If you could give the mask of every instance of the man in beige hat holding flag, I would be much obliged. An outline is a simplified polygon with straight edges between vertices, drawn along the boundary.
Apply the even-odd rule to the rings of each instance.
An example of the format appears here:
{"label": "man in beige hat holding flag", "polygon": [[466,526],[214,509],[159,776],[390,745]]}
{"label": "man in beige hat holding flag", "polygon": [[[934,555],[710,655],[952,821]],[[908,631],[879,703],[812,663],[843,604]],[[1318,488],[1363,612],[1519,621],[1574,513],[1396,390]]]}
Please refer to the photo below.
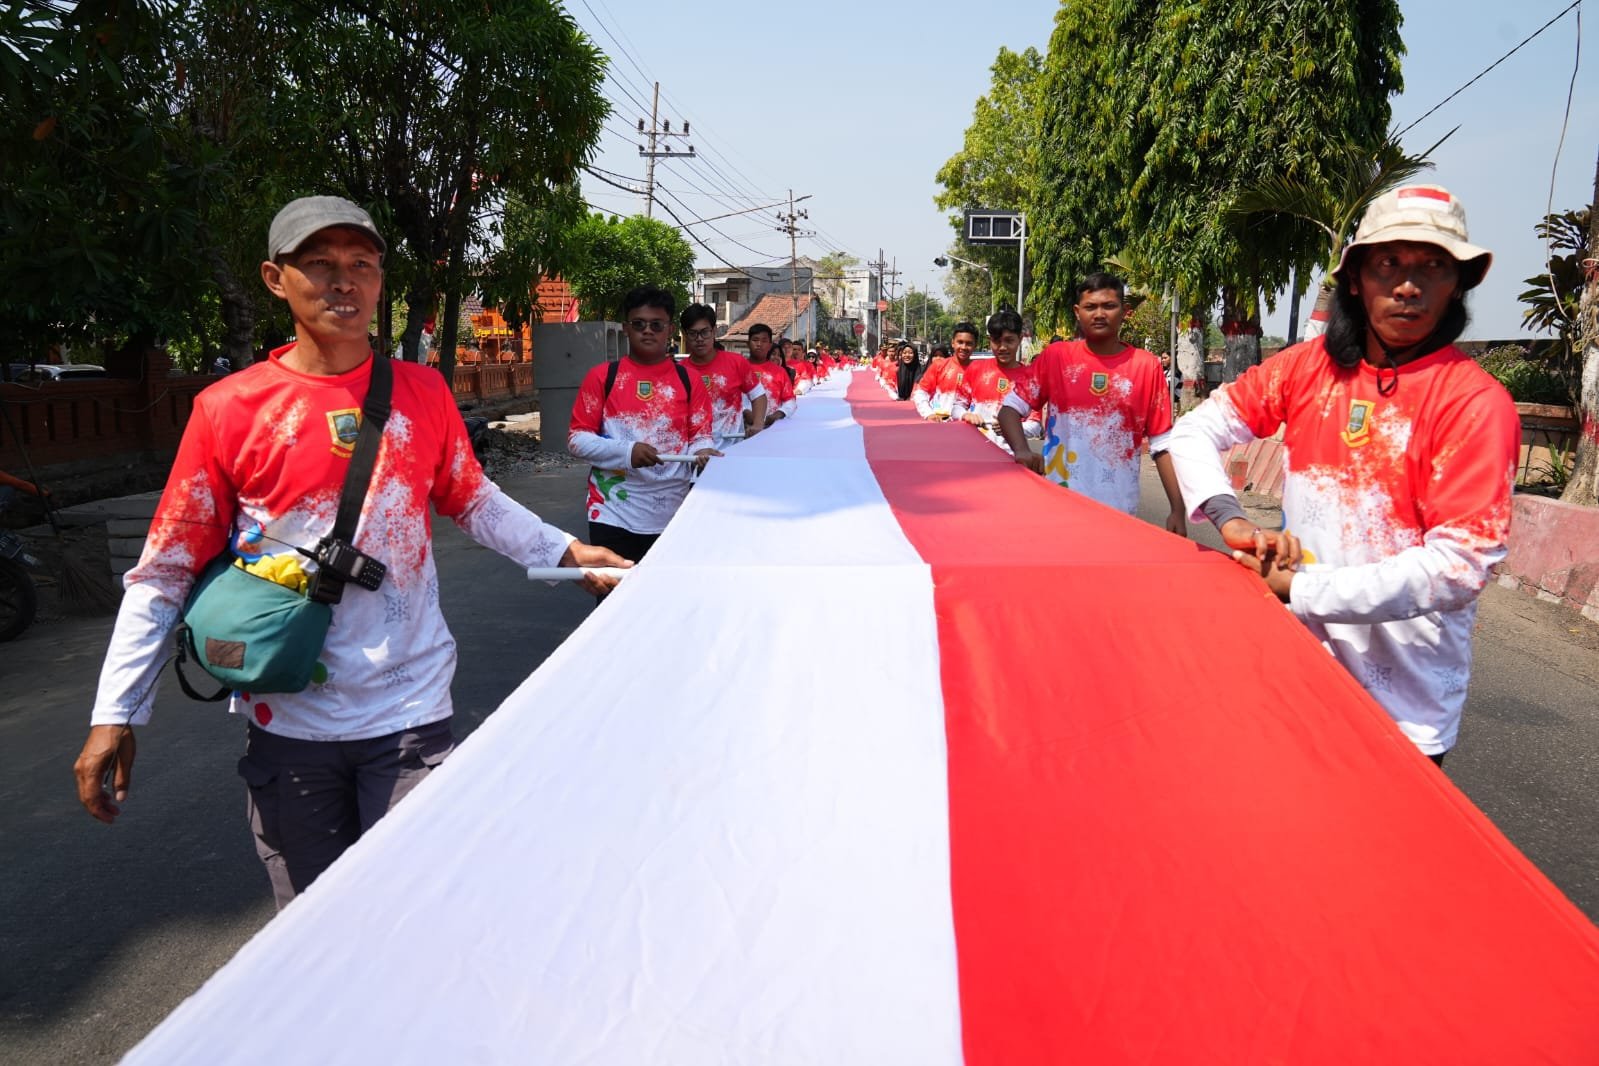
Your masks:
{"label": "man in beige hat holding flag", "polygon": [[[1455,743],[1469,675],[1476,599],[1506,549],[1521,428],[1509,393],[1453,344],[1467,326],[1464,295],[1482,281],[1493,257],[1468,241],[1464,209],[1453,195],[1439,186],[1419,185],[1392,190],[1372,203],[1333,275],[1337,287],[1327,333],[1247,371],[1175,425],[1170,445],[1186,507],[1216,524],[1238,562],[1256,572],[1391,715],[1408,738],[1438,764]],[[1284,530],[1260,531],[1244,516],[1222,467],[1220,451],[1273,433],[1284,429]]]}

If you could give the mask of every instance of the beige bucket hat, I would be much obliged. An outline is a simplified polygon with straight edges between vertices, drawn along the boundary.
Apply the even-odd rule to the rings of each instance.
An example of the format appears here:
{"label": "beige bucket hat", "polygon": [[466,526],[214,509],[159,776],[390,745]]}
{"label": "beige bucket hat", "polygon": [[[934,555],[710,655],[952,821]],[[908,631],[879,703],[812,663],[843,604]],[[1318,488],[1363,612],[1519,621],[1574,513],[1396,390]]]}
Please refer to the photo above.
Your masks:
{"label": "beige bucket hat", "polygon": [[1353,241],[1345,247],[1333,278],[1339,278],[1352,251],[1359,247],[1396,241],[1409,241],[1436,245],[1447,251],[1459,263],[1462,292],[1482,283],[1492,261],[1492,253],[1469,242],[1465,210],[1456,197],[1445,188],[1434,185],[1412,185],[1389,191],[1374,201],[1363,216]]}

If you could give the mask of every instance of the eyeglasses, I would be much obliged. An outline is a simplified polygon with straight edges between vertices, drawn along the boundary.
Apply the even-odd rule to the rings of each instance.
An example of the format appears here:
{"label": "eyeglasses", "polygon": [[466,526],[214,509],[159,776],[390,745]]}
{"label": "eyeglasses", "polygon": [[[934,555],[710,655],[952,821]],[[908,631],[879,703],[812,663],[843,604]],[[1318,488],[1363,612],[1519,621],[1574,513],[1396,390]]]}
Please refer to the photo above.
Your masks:
{"label": "eyeglasses", "polygon": [[715,332],[715,327],[707,327],[699,329],[685,331],[686,337],[692,340],[698,340],[709,339],[713,337]]}
{"label": "eyeglasses", "polygon": [[665,333],[669,328],[669,323],[663,320],[652,320],[632,319],[629,323],[630,327],[637,332]]}

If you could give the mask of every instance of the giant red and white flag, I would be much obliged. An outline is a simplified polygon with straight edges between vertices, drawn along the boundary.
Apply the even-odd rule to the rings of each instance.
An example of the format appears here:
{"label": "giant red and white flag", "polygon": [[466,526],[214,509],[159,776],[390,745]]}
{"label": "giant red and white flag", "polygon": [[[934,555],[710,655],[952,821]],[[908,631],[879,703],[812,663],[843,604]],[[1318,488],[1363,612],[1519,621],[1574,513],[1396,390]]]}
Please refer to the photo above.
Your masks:
{"label": "giant red and white flag", "polygon": [[922,424],[863,375],[813,390],[794,417],[715,460],[650,558],[434,775],[129,1055],[133,1063],[945,1064],[1178,1063],[1592,1063],[1599,1054],[1599,932],[1428,762],[1260,584],[1226,559],[1032,477],[966,426]]}

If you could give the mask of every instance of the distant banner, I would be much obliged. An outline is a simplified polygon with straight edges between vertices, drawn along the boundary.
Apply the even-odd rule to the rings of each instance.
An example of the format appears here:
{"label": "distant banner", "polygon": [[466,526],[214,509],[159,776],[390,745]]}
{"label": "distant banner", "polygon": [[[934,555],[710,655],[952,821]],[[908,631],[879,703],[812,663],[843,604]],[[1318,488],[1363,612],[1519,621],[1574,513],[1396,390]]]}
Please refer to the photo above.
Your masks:
{"label": "distant banner", "polygon": [[129,1055],[132,1063],[940,1064],[1591,1062],[1599,1042],[1599,933],[1427,760],[1259,582],[1225,558],[1033,477],[966,425],[924,424],[863,373],[813,389],[794,416],[713,460],[653,553],[442,767]]}

